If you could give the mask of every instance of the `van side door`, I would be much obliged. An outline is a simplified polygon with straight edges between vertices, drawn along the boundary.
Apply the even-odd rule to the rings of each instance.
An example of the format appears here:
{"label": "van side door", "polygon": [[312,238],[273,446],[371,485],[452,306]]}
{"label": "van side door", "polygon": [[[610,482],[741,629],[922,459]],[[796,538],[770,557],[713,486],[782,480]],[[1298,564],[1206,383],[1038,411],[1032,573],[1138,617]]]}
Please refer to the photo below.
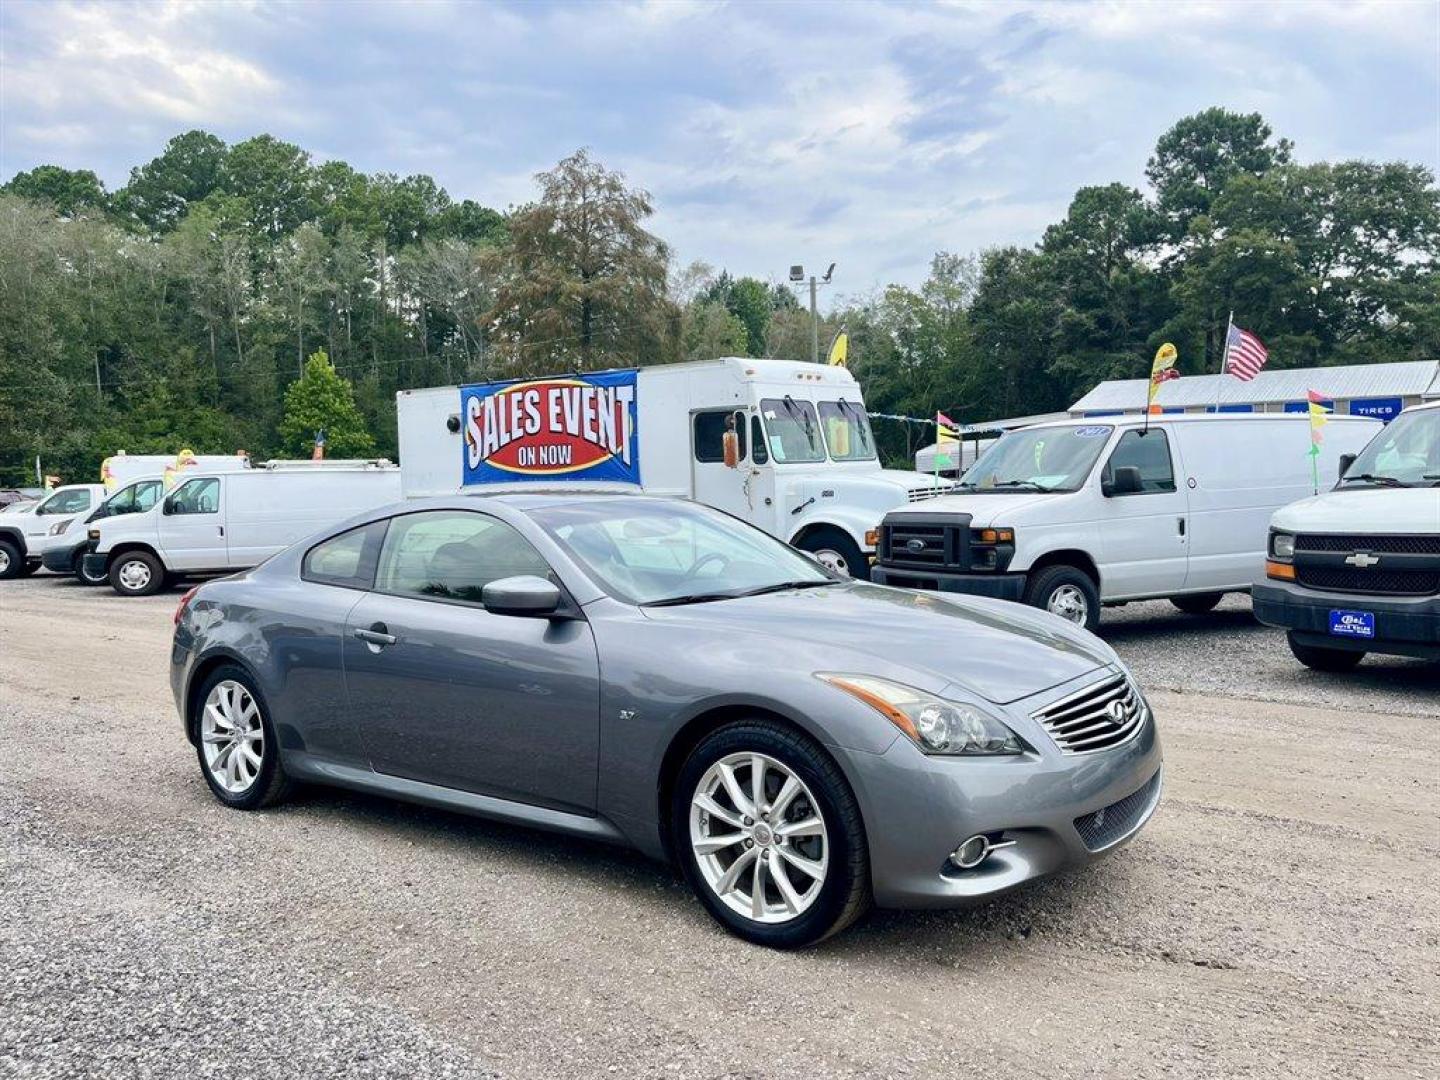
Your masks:
{"label": "van side door", "polygon": [[158,537],[162,558],[168,568],[175,570],[219,570],[227,567],[227,545],[223,502],[224,486],[221,477],[196,477],[186,481],[163,500],[158,525]]}
{"label": "van side door", "polygon": [[[1147,430],[1131,429],[1123,431],[1102,468],[1101,481],[1103,500],[1099,525],[1104,562],[1102,566],[1102,599],[1115,599],[1169,594],[1184,589],[1188,567],[1188,498],[1183,483],[1177,481],[1177,469],[1166,429],[1155,425]],[[1120,469],[1139,470],[1139,490],[1126,491],[1116,477]]]}

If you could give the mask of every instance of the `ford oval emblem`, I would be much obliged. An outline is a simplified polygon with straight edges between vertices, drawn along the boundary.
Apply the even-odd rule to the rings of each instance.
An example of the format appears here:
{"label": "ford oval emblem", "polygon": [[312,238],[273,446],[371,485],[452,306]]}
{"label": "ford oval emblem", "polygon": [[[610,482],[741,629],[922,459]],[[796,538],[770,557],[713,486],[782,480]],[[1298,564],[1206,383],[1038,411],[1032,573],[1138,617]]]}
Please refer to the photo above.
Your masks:
{"label": "ford oval emblem", "polygon": [[924,540],[917,538],[911,538],[905,543],[906,550],[912,553],[918,553],[924,551],[927,545]]}

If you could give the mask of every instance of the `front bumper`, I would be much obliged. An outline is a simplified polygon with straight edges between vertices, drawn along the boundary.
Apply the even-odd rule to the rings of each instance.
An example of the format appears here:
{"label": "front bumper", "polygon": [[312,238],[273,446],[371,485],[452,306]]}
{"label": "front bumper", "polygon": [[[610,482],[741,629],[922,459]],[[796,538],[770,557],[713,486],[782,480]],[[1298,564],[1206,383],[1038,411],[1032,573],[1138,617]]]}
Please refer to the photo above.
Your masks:
{"label": "front bumper", "polygon": [[[1136,736],[1118,747],[1089,754],[1064,755],[1051,743],[1033,754],[1001,759],[931,757],[920,752],[908,739],[898,738],[884,754],[847,754],[848,772],[864,810],[870,849],[873,893],[878,904],[887,907],[963,907],[1066,867],[1093,861],[1120,847],[1145,825],[1159,804],[1163,784],[1161,747],[1152,713]],[[962,870],[947,861],[949,854],[965,839],[979,832],[1014,845],[996,850],[975,869]]]}
{"label": "front bumper", "polygon": [[[1291,631],[1302,644],[1333,649],[1411,656],[1426,659],[1440,659],[1440,597],[1377,596],[1352,593],[1323,592],[1295,584],[1267,579],[1252,587],[1252,607],[1256,617],[1261,623]],[[1330,613],[1338,610],[1371,612],[1375,619],[1375,636],[1371,638],[1348,638],[1330,634]]]}
{"label": "front bumper", "polygon": [[46,549],[41,557],[41,563],[44,568],[53,572],[69,574],[75,570],[75,557],[85,548],[87,541],[83,540],[77,543],[59,547],[53,546]]}
{"label": "front bumper", "polygon": [[877,564],[871,571],[871,580],[876,583],[904,588],[921,589],[976,595],[1017,602],[1023,598],[1027,576],[1022,573],[964,573],[888,568]]}

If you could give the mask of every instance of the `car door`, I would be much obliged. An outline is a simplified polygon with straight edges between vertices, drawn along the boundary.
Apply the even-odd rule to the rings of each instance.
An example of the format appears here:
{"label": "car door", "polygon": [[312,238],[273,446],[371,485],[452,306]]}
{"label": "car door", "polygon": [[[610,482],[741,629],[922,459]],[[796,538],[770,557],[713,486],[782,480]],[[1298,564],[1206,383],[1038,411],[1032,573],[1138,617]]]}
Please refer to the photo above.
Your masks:
{"label": "car door", "polygon": [[594,811],[596,794],[599,714],[599,669],[594,639],[587,621],[496,615],[480,606],[481,589],[487,582],[521,574],[555,577],[543,557],[509,524],[477,510],[438,510],[404,514],[392,518],[379,557],[375,586],[349,613],[343,645],[347,695],[374,769],[389,775],[566,810]]}
{"label": "car door", "polygon": [[[1103,500],[1100,530],[1104,561],[1102,572],[1102,595],[1105,599],[1145,595],[1163,595],[1183,589],[1186,580],[1188,552],[1188,499],[1184,487],[1176,482],[1176,471],[1167,432],[1160,426],[1122,431],[1101,471]],[[1140,469],[1141,491],[1130,493],[1111,491],[1116,469],[1127,466]]]}
{"label": "car door", "polygon": [[[772,515],[767,508],[773,496],[774,480],[758,417],[749,417],[743,409],[715,408],[694,411],[691,415],[691,457],[692,491],[696,500],[770,529]],[[736,435],[737,463],[735,467],[725,465],[724,436],[728,430]]]}
{"label": "car door", "polygon": [[224,486],[221,477],[197,477],[188,480],[168,496],[162,505],[158,528],[158,536],[163,558],[167,567],[174,570],[222,569],[228,564],[223,510]]}

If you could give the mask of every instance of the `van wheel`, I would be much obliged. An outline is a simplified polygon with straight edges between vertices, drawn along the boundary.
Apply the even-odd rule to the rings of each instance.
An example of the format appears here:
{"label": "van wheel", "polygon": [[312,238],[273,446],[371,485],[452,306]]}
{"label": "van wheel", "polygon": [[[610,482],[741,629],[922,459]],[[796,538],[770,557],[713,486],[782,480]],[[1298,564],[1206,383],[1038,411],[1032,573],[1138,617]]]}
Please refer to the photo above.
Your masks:
{"label": "van wheel", "polygon": [[1294,632],[1288,632],[1287,639],[1290,649],[1297,660],[1310,669],[1324,672],[1343,673],[1353,670],[1364,658],[1366,652],[1327,648],[1306,644],[1298,641]]}
{"label": "van wheel", "polygon": [[7,579],[21,576],[26,565],[26,561],[12,541],[0,539],[0,579]]}
{"label": "van wheel", "polygon": [[1056,564],[1045,568],[1030,578],[1023,597],[1025,603],[1048,611],[1093,632],[1098,628],[1100,615],[1100,601],[1096,585],[1089,575],[1072,565]]}
{"label": "van wheel", "polygon": [[1184,595],[1171,598],[1171,603],[1179,610],[1187,614],[1200,615],[1213,610],[1223,598],[1223,593],[1216,592]]}
{"label": "van wheel", "polygon": [[673,845],[689,884],[711,915],[729,931],[753,943],[779,948],[804,948],[844,929],[863,913],[870,901],[868,849],[858,803],[834,761],[808,737],[771,721],[758,719],[730,724],[709,735],[691,754],[679,771],[670,810]]}
{"label": "van wheel", "polygon": [[823,527],[809,532],[794,545],[800,549],[812,553],[822,565],[836,573],[858,580],[870,580],[869,563],[858,546],[849,535],[837,528]]}
{"label": "van wheel", "polygon": [[74,567],[74,572],[77,579],[84,584],[90,586],[98,586],[108,582],[108,572],[101,572],[98,576],[87,574],[84,568],[84,557],[86,553],[83,547],[75,558]]}
{"label": "van wheel", "polygon": [[132,551],[121,555],[111,562],[108,577],[113,589],[122,596],[147,596],[156,592],[166,583],[163,567],[155,556],[145,551]]}

